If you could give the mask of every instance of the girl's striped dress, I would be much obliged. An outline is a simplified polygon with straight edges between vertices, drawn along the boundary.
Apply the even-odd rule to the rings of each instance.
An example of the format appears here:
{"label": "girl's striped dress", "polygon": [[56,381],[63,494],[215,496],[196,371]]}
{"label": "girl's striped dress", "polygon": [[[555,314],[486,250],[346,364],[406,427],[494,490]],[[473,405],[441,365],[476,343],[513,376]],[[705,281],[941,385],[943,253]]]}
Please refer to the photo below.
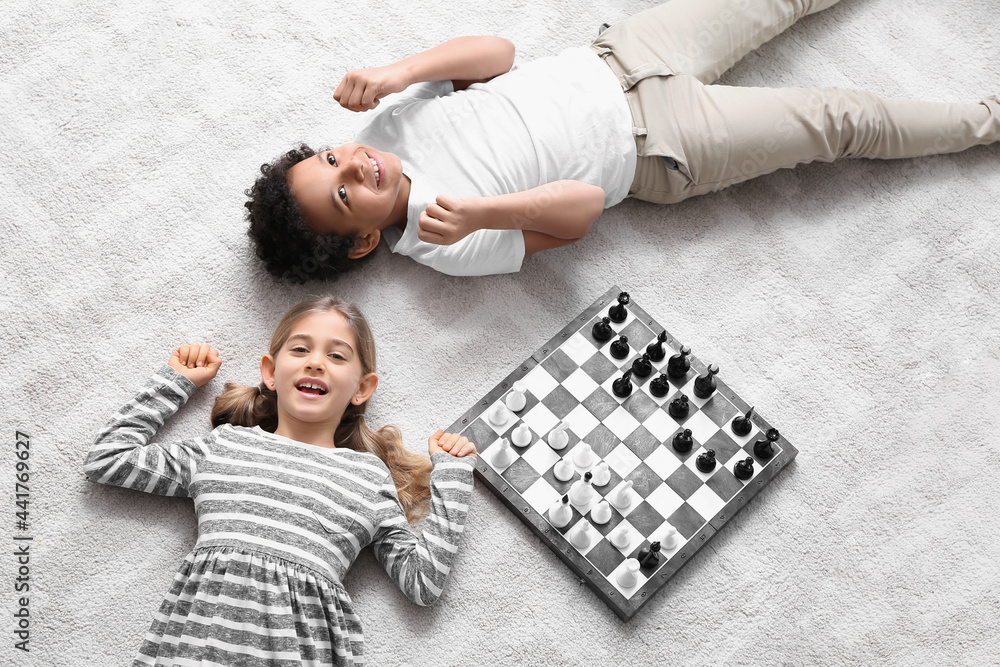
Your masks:
{"label": "girl's striped dress", "polygon": [[255,428],[222,425],[203,437],[164,444],[150,443],[158,428],[194,394],[195,384],[165,364],[100,432],[84,463],[88,479],[154,494],[193,498],[198,521],[198,541],[181,565],[132,665],[195,665],[246,666],[355,665],[363,663],[363,628],[341,581],[361,549],[371,543],[375,557],[404,593],[417,605],[431,605],[441,595],[462,534],[473,483],[474,457],[457,458],[441,451],[432,456],[430,513],[417,535],[408,524],[387,466],[373,454],[305,444]]}

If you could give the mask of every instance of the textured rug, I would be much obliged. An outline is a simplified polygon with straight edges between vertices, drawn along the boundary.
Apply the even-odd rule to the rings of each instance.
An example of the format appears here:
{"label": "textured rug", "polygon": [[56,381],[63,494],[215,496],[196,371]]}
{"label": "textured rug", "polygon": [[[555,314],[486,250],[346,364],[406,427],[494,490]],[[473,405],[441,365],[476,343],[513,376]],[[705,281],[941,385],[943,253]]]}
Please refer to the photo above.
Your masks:
{"label": "textured rug", "polygon": [[[370,665],[897,664],[996,664],[1000,527],[997,517],[1000,252],[1000,149],[993,146],[907,162],[845,161],[786,170],[669,208],[630,199],[603,214],[585,241],[529,258],[520,274],[471,279],[447,277],[382,250],[366,269],[333,284],[281,285],[261,270],[245,235],[242,194],[260,165],[301,139],[317,145],[350,142],[364,117],[340,108],[331,95],[347,70],[393,62],[457,36],[496,34],[516,43],[516,64],[591,41],[600,27],[653,5],[649,2],[286,2],[9,2],[0,18],[0,250],[5,276],[0,296],[3,534],[0,562],[0,664],[110,667],[129,664],[197,530],[191,503],[93,484],[81,472],[85,453],[101,425],[182,342],[207,340],[224,352],[224,368],[156,436],[163,442],[206,433],[210,404],[227,379],[252,384],[275,322],[288,306],[316,293],[333,293],[362,305],[379,344],[381,382],[370,413],[375,424],[396,423],[418,452],[436,427],[447,426],[613,283],[621,286],[672,333],[723,368],[723,377],[801,450],[797,460],[703,549],[634,619],[624,624],[483,486],[478,487],[455,568],[439,604],[425,609],[408,602],[366,550],[344,581],[365,624]],[[991,0],[849,0],[802,21],[737,64],[721,82],[749,86],[836,86],[866,89],[886,97],[973,101],[1000,89],[1000,8]],[[18,523],[15,492],[27,493],[27,527]],[[30,459],[18,460],[17,431],[30,438]],[[18,625],[27,626],[30,653],[16,649]]]}

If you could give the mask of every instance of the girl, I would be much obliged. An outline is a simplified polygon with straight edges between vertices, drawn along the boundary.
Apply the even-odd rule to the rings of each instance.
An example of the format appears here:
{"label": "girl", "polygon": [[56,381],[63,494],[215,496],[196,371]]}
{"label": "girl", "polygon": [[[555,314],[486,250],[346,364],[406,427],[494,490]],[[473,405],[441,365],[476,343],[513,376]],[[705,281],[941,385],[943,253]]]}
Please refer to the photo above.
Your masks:
{"label": "girl", "polygon": [[834,5],[838,0],[670,0],[608,27],[592,42],[512,68],[514,45],[497,37],[461,37],[388,66],[349,71],[332,95],[345,108],[371,116],[351,143],[317,152],[303,144],[266,166],[247,195],[248,232],[269,273],[296,280],[333,277],[369,256],[383,238],[391,250],[450,275],[478,275],[519,271],[524,258],[538,251],[574,243],[585,236],[602,211],[630,197],[658,203],[674,203],[800,163],[849,157],[898,158],[954,152],[1000,140],[1000,99],[992,95],[978,102],[944,103],[881,99],[870,93],[832,88],[755,88],[715,85],[714,81],[738,60],[800,19]]}
{"label": "girl", "polygon": [[[395,427],[370,430],[363,415],[377,384],[374,340],[365,318],[355,306],[330,298],[318,298],[295,305],[281,318],[261,363],[262,382],[255,388],[228,383],[214,404],[211,417],[214,430],[204,437],[165,444],[150,443],[158,427],[217,373],[222,363],[217,350],[206,345],[182,345],[100,432],[85,461],[85,473],[93,481],[164,495],[193,498],[198,519],[198,541],[182,563],[134,661],[133,665],[355,665],[363,663],[363,629],[341,580],[362,548],[371,543],[376,558],[409,599],[420,605],[432,605],[441,595],[461,538],[472,488],[475,447],[466,438],[438,430],[428,441],[429,457],[407,452]],[[431,505],[420,536],[411,531],[408,520],[425,514],[428,497]]]}

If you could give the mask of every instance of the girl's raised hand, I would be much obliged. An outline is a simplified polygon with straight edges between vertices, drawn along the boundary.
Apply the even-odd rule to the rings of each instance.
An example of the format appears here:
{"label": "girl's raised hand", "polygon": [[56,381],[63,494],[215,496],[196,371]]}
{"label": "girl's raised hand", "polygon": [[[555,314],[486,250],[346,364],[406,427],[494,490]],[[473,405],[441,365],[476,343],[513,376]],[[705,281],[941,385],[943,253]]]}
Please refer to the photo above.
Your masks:
{"label": "girl's raised hand", "polygon": [[222,362],[217,349],[211,347],[205,343],[200,344],[187,344],[179,346],[173,353],[168,362],[170,366],[193,382],[197,387],[201,387],[215,377],[219,370]]}
{"label": "girl's raised hand", "polygon": [[429,455],[443,451],[457,457],[472,456],[477,456],[475,445],[466,438],[459,435],[459,434],[445,433],[442,429],[438,429],[428,440],[428,451]]}
{"label": "girl's raised hand", "polygon": [[404,90],[410,84],[403,69],[394,64],[386,66],[348,71],[334,93],[334,99],[344,107],[353,111],[362,112],[378,107],[379,99],[390,94]]}

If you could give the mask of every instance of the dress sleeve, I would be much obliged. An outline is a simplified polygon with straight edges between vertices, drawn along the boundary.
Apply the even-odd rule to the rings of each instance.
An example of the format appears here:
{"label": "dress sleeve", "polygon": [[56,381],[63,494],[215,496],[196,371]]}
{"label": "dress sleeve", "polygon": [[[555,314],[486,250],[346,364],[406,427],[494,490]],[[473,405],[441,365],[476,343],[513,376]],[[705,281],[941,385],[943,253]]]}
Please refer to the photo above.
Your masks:
{"label": "dress sleeve", "polygon": [[431,606],[441,595],[459,545],[468,511],[472,488],[475,457],[455,457],[445,452],[437,452],[431,456],[432,470],[430,477],[430,512],[423,522],[420,535],[415,534],[407,521],[391,476],[382,484],[377,502],[376,529],[372,543],[374,556],[407,597],[420,606]]}
{"label": "dress sleeve", "polygon": [[189,497],[188,489],[199,462],[204,459],[207,449],[207,438],[197,438],[166,444],[149,443],[158,429],[196,392],[196,385],[168,365],[164,365],[151,376],[139,393],[115,414],[98,434],[84,462],[84,473],[90,481],[166,496]]}

